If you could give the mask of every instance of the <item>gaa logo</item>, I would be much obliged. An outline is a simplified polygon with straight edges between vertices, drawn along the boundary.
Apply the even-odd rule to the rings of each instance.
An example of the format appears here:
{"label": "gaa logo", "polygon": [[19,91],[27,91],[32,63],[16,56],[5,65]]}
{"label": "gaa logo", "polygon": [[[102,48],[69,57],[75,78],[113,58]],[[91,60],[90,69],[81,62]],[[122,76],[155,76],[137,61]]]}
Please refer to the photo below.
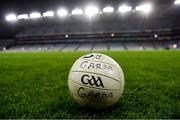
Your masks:
{"label": "gaa logo", "polygon": [[104,87],[103,83],[100,77],[98,75],[96,79],[93,75],[90,76],[86,74],[84,74],[81,78],[81,82],[84,84],[88,84],[92,86],[96,85],[94,86],[99,87],[103,87],[104,89]]}

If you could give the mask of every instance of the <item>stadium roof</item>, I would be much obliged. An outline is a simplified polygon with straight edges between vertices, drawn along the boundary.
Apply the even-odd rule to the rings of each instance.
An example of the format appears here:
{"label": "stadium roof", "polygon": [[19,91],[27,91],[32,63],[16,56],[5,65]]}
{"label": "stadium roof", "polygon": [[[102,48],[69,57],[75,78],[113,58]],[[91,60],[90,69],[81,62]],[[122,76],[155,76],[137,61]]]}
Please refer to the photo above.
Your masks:
{"label": "stadium roof", "polygon": [[46,11],[50,9],[51,10],[56,9],[59,7],[65,7],[70,8],[81,7],[86,5],[90,3],[93,3],[101,7],[105,7],[103,6],[108,5],[118,6],[122,3],[126,3],[134,5],[138,5],[139,3],[146,2],[152,2],[155,4],[168,4],[173,3],[173,0],[90,0],[92,1],[88,0],[12,0],[5,0],[0,2],[1,3],[0,12],[0,20],[4,19],[4,17],[7,13],[14,12],[20,14],[28,13],[32,11],[38,11],[42,12]]}
{"label": "stadium roof", "polygon": [[173,0],[90,0],[92,1],[88,0],[3,0],[5,1],[1,1],[1,9],[6,11],[13,10],[21,10],[36,9],[41,9],[57,7],[62,5],[63,6],[71,6],[69,7],[82,5],[91,2],[91,3],[104,4],[108,4],[125,3],[129,3],[136,4],[141,2],[148,1],[159,4],[163,4],[173,2]]}
{"label": "stadium roof", "polygon": [[[57,17],[57,14],[60,9],[64,9],[65,10],[63,13],[67,12],[68,13],[67,17],[71,17],[70,13],[74,10],[76,9],[81,10],[83,10],[84,14],[86,13],[86,9],[89,5],[95,7],[99,12],[99,14],[101,14],[104,8],[108,6],[108,7],[112,7],[114,12],[110,14],[113,15],[113,14],[119,19],[124,19],[119,17],[121,16],[116,12],[120,11],[124,11],[124,7],[123,10],[119,10],[118,8],[123,5],[127,5],[130,7],[132,7],[130,12],[133,18],[136,19],[135,15],[136,16],[138,17],[140,16],[136,15],[140,13],[141,18],[143,18],[142,13],[141,15],[143,6],[140,7],[141,9],[138,9],[137,6],[141,5],[144,3],[152,3],[153,12],[149,18],[151,18],[151,20],[155,18],[167,18],[162,20],[166,21],[168,17],[177,22],[173,22],[176,23],[178,22],[180,17],[178,13],[179,7],[174,7],[175,5],[174,4],[175,0],[5,0],[0,2],[1,5],[0,10],[0,21],[3,26],[0,30],[1,33],[7,31],[8,31],[9,34],[9,25],[12,27],[12,31],[14,31],[14,29],[18,29],[17,25],[21,25],[22,24],[8,24],[6,17],[8,16],[8,19],[13,19],[13,23],[16,23],[16,20],[23,19],[27,19],[32,18],[33,14],[31,13],[36,13],[35,18],[37,18],[37,14],[39,19],[41,20],[46,20],[50,23],[49,19],[42,19],[47,15],[44,14],[48,12],[48,16],[49,16],[49,11],[54,12],[52,16],[53,16]],[[136,11],[141,10],[141,11],[140,12],[134,12]],[[45,21],[41,22],[43,23],[47,23]],[[62,11],[58,14],[58,15],[62,13]],[[59,19],[56,20],[59,22]],[[104,13],[102,16],[105,15]],[[114,20],[116,19],[111,19]]]}

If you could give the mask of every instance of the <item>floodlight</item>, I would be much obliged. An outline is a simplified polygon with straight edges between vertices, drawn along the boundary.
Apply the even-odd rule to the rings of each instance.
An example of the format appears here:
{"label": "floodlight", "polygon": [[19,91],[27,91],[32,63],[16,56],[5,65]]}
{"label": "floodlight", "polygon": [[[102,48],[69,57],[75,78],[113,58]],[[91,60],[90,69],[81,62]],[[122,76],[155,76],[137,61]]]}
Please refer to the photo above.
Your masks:
{"label": "floodlight", "polygon": [[104,8],[103,7],[103,12],[108,13],[110,13],[114,11],[114,8],[109,6],[108,6]]}
{"label": "floodlight", "polygon": [[59,9],[57,13],[59,15],[57,16],[64,17],[68,15],[68,13],[66,9],[65,9]]}
{"label": "floodlight", "polygon": [[43,17],[53,17],[54,16],[54,12],[52,11],[48,11],[44,13],[43,12]]}
{"label": "floodlight", "polygon": [[180,5],[180,0],[175,0],[174,3],[176,5]]}
{"label": "floodlight", "polygon": [[177,47],[177,44],[173,44],[172,47],[174,49],[178,48]]}
{"label": "floodlight", "polygon": [[70,37],[66,34],[65,37],[66,38]]}
{"label": "floodlight", "polygon": [[83,13],[83,11],[81,9],[77,8],[73,10],[72,9],[72,13],[71,11],[72,15],[82,15]]}
{"label": "floodlight", "polygon": [[14,14],[8,14],[9,15],[6,15],[5,19],[7,20],[5,21],[13,22],[17,21],[17,16]]}
{"label": "floodlight", "polygon": [[132,11],[132,7],[127,5],[121,5],[118,10],[120,11],[118,12],[124,13]]}
{"label": "floodlight", "polygon": [[21,14],[20,16],[19,14],[17,18],[20,20],[21,19],[29,19],[29,18],[28,14]]}
{"label": "floodlight", "polygon": [[154,38],[158,38],[158,35],[156,34],[154,34]]}
{"label": "floodlight", "polygon": [[30,18],[32,19],[36,19],[41,18],[41,14],[37,12],[34,12],[30,14]]}
{"label": "floodlight", "polygon": [[97,7],[93,6],[88,6],[85,10],[85,14],[89,17],[91,17],[99,13],[99,9]]}
{"label": "floodlight", "polygon": [[115,36],[114,33],[111,33],[111,37],[114,37]]}
{"label": "floodlight", "polygon": [[143,4],[136,7],[136,11],[141,11],[145,13],[150,13],[152,9],[152,5],[148,3],[144,4]]}

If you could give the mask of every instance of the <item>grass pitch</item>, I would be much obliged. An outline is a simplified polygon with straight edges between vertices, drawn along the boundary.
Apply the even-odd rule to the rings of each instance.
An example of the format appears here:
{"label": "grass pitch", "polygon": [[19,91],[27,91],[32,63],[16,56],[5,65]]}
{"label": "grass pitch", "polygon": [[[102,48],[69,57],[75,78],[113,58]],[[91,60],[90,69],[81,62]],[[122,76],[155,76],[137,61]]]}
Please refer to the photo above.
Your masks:
{"label": "grass pitch", "polygon": [[106,110],[96,111],[80,107],[75,103],[74,103],[69,94],[67,83],[68,73],[72,65],[76,59],[85,54],[85,52],[58,52],[36,53],[0,53],[0,118],[171,118],[169,119],[180,118],[180,51],[147,51],[135,52],[126,51],[122,52],[101,52],[112,57],[121,65],[125,75],[125,90],[122,98],[112,107]]}

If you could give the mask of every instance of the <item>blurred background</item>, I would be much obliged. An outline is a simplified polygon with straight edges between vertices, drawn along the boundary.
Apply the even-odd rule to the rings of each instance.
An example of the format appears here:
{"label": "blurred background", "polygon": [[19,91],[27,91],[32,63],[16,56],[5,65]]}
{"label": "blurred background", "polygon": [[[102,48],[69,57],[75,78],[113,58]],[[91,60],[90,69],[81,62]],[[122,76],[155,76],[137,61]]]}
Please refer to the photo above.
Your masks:
{"label": "blurred background", "polygon": [[116,51],[123,50],[147,50],[180,49],[180,0],[90,0],[92,1],[84,0],[68,0],[64,1],[58,0],[27,0],[25,1],[21,0],[5,1],[1,1],[0,14],[0,51],[12,52],[21,51],[85,51],[112,50]]}

